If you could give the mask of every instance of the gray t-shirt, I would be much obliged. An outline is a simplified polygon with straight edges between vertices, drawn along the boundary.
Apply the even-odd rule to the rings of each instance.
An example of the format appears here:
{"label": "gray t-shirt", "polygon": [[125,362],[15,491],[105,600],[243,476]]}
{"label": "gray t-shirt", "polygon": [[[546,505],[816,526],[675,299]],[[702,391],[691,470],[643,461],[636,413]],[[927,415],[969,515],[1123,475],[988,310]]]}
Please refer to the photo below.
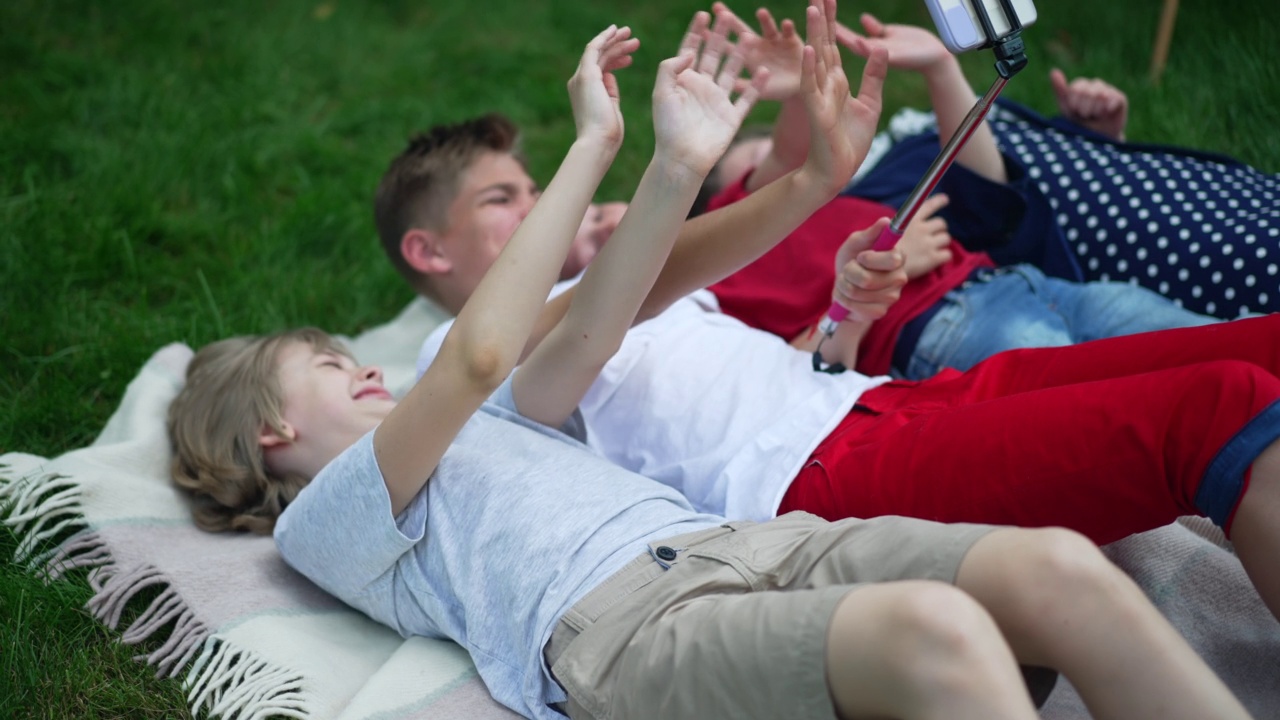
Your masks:
{"label": "gray t-shirt", "polygon": [[423,490],[398,517],[392,517],[389,498],[373,452],[371,432],[325,467],[288,507],[278,521],[274,536],[285,561],[329,592],[402,634],[450,638],[467,648],[489,690],[498,701],[529,718],[560,718],[548,705],[566,699],[542,661],[542,650],[561,615],[595,586],[663,538],[719,525],[723,518],[696,513],[675,490],[612,465],[563,432],[541,426],[516,414],[508,381],[465,425]]}

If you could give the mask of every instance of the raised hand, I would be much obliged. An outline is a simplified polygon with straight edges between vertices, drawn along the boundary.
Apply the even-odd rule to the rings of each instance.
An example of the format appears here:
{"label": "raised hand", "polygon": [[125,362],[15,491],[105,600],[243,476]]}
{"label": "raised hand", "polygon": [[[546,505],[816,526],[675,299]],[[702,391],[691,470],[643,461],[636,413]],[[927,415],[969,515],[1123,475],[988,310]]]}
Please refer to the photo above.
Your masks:
{"label": "raised hand", "polygon": [[949,246],[952,240],[945,219],[936,214],[949,203],[949,198],[944,194],[938,193],[931,196],[924,201],[906,228],[897,246],[905,256],[905,269],[908,279],[914,279],[922,276],[951,260],[952,256]]}
{"label": "raised hand", "polygon": [[865,34],[861,34],[841,24],[836,23],[836,37],[838,42],[861,57],[868,57],[873,48],[883,48],[888,54],[889,67],[926,73],[938,64],[953,57],[937,36],[928,30],[916,26],[884,23],[869,13],[863,13],[859,18]]}
{"label": "raised hand", "polygon": [[881,95],[887,68],[887,52],[882,48],[870,48],[857,96],[851,96],[836,40],[835,0],[812,0],[806,11],[806,28],[807,44],[803,51],[801,93],[809,120],[810,148],[804,167],[834,195],[848,180],[864,159],[875,134],[881,108]]}
{"label": "raised hand", "polygon": [[1059,69],[1055,68],[1050,71],[1050,79],[1062,115],[1070,121],[1115,140],[1124,140],[1124,131],[1127,123],[1128,101],[1124,92],[1100,79],[1078,78],[1068,82],[1064,73]]}
{"label": "raised hand", "polygon": [[586,47],[577,69],[568,82],[569,92],[578,138],[598,140],[615,151],[621,144],[623,136],[623,118],[620,110],[618,86],[613,71],[626,67],[632,63],[632,55],[639,46],[639,40],[630,37],[630,28],[611,25],[590,41]]}
{"label": "raised hand", "polygon": [[653,110],[656,150],[667,158],[702,176],[707,174],[727,148],[745,117],[758,98],[770,72],[764,69],[754,69],[750,81],[735,100],[731,96],[745,60],[742,49],[727,39],[730,23],[722,17],[708,30],[709,15],[703,11],[695,14],[677,55],[660,63],[653,94]]}
{"label": "raised hand", "polygon": [[[768,100],[785,100],[799,91],[800,85],[802,51],[804,44],[791,20],[785,18],[779,26],[768,9],[760,8],[755,12],[760,29],[759,33],[735,14],[722,2],[716,1],[711,8],[716,17],[729,24],[728,29],[737,35],[737,43],[744,50],[746,66],[753,68],[763,67],[769,70],[768,80],[760,91],[761,98]],[[738,89],[744,89],[747,81],[742,81]]]}

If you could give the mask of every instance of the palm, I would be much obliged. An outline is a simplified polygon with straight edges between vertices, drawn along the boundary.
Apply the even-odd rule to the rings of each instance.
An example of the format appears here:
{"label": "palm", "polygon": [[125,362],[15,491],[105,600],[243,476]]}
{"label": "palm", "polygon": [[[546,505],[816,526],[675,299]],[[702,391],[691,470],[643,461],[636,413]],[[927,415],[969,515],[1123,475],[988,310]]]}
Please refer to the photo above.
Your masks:
{"label": "palm", "polygon": [[709,169],[721,155],[732,140],[741,120],[741,112],[730,99],[729,95],[709,76],[688,68],[675,76],[675,83],[654,93],[654,118],[656,143],[672,150],[672,155],[691,167]]}
{"label": "palm", "polygon": [[[858,96],[850,97],[848,80],[843,70],[837,39],[840,27],[834,18],[835,0],[812,4],[806,11],[806,29],[808,44],[802,54],[802,95],[809,122],[810,148],[805,164],[819,181],[834,192],[843,186],[865,157],[875,132],[881,106],[881,92],[887,64],[886,52],[879,48],[863,48],[870,57],[864,68]],[[855,36],[854,43],[861,46],[863,39]]]}
{"label": "palm", "polygon": [[852,38],[859,37],[869,48],[882,47],[888,52],[890,68],[921,72],[947,57],[949,52],[936,35],[926,29],[910,25],[882,24],[872,16],[864,14],[862,22],[867,34],[860,34],[840,24],[837,29],[837,37],[842,45],[865,57],[866,53],[857,48]]}
{"label": "palm", "polygon": [[780,33],[771,38],[758,35],[743,35],[740,41],[746,53],[747,66],[753,68],[764,67],[770,69],[770,76],[761,93],[762,98],[773,100],[784,100],[795,94],[800,88],[802,40],[792,32],[789,36]]}
{"label": "palm", "polygon": [[708,31],[708,14],[699,11],[684,36],[679,54],[661,63],[652,98],[656,143],[671,159],[704,176],[723,153],[754,102],[769,74],[768,70],[757,70],[735,101],[730,97],[745,59],[741,47],[728,41],[729,23],[721,16]]}
{"label": "palm", "polygon": [[727,22],[731,30],[738,35],[738,44],[744,54],[746,67],[753,69],[763,67],[769,70],[769,78],[761,90],[761,97],[770,100],[784,100],[794,95],[800,87],[801,75],[801,60],[804,43],[795,30],[794,24],[787,20],[779,27],[769,12],[762,8],[756,13],[761,29],[759,33],[747,23],[738,17],[722,2],[715,2],[712,11]]}
{"label": "palm", "polygon": [[595,78],[589,78],[588,90],[574,95],[571,101],[577,120],[579,135],[596,134],[608,140],[620,142],[623,134],[623,118],[617,97],[609,94],[605,88],[604,75],[597,72]]}
{"label": "palm", "polygon": [[597,35],[588,45],[576,71],[568,83],[570,98],[576,126],[580,137],[596,136],[615,149],[621,142],[623,134],[623,122],[616,79],[612,72],[631,64],[631,54],[638,46],[638,41],[630,37],[630,28],[611,28]]}

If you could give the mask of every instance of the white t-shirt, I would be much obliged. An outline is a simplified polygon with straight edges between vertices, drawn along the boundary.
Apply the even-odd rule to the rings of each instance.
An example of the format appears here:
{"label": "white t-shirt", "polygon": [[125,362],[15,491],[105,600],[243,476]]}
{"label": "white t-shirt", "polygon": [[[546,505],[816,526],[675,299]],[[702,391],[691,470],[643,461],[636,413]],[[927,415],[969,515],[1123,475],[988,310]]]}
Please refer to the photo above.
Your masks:
{"label": "white t-shirt", "polygon": [[[714,295],[702,289],[673,304],[666,312],[633,328],[580,405],[586,423],[588,444],[614,463],[678,489],[700,510],[737,519],[765,520],[773,517],[787,488],[813,450],[847,414],[862,392],[890,378],[871,378],[852,372],[833,375],[813,371],[810,354],[795,350],[780,339],[721,313]],[[451,324],[447,322],[425,340],[417,369],[420,376],[437,352]]]}

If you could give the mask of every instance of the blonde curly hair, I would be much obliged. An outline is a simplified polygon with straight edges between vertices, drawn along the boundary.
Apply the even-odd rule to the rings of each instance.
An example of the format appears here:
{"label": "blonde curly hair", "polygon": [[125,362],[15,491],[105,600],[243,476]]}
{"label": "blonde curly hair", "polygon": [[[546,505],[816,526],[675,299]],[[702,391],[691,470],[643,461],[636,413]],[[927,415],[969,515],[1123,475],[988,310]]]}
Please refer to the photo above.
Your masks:
{"label": "blonde curly hair", "polygon": [[303,328],[267,335],[234,337],[204,346],[192,359],[186,372],[186,383],[169,407],[166,425],[173,455],[171,478],[176,486],[188,498],[196,526],[211,532],[236,531],[270,534],[279,515],[311,478],[296,475],[277,475],[267,466],[259,438],[265,427],[283,433],[282,420],[283,397],[278,378],[278,357],[282,349],[294,343],[306,343],[319,352],[331,351],[351,355],[339,341],[317,328]]}

